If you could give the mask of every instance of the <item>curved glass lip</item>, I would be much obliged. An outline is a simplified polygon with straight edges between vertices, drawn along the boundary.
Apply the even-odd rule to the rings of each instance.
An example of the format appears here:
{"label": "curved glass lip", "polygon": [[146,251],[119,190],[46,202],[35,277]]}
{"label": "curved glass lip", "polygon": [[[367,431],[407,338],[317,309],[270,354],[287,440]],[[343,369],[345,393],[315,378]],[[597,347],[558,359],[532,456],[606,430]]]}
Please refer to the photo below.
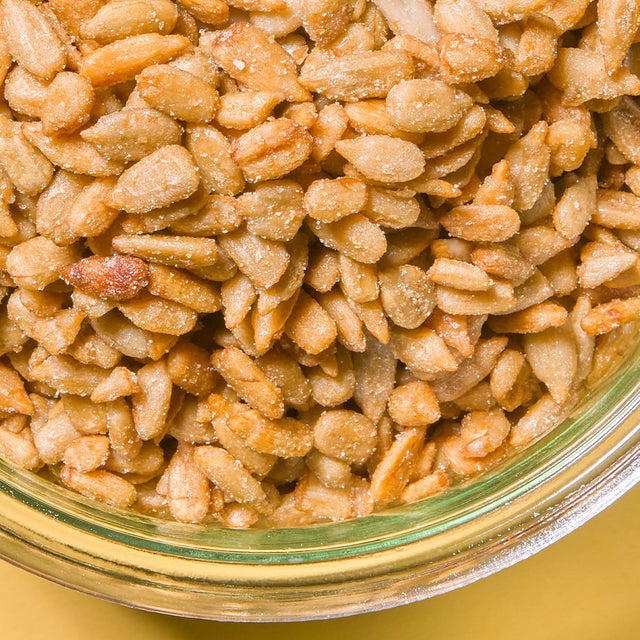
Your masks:
{"label": "curved glass lip", "polygon": [[[224,613],[151,604],[143,598],[76,584],[79,589],[114,601],[156,611],[224,620],[301,620],[370,611],[431,596],[466,584],[528,557],[574,529],[613,502],[640,479],[640,344],[615,373],[585,396],[562,425],[532,445],[514,455],[481,476],[427,500],[355,520],[295,529],[261,530],[233,530],[180,525],[106,507],[93,502],[27,472],[18,471],[0,461],[0,495],[24,507],[24,531],[31,531],[29,515],[37,514],[87,538],[84,552],[96,540],[136,552],[135,561],[119,565],[111,557],[108,572],[116,582],[139,580],[169,592],[189,590],[233,594],[219,579],[219,569],[243,574],[235,583],[254,591],[276,589],[274,603],[268,610]],[[343,604],[334,601],[320,614],[302,606],[293,613],[277,609],[278,594],[290,594],[298,582],[321,590],[323,585],[347,585],[351,595]],[[0,544],[0,557],[65,584],[64,578],[42,570],[34,559],[25,559],[16,551],[5,552]],[[158,564],[146,566],[148,557],[171,559],[173,587],[164,582],[160,573],[148,580],[141,575],[157,570]],[[92,559],[75,557],[61,545],[54,551],[62,560],[86,568],[100,564],[100,548]],[[377,584],[381,590],[365,600],[354,601],[353,584]],[[34,543],[7,523],[0,523],[0,533],[18,538],[24,547]],[[472,565],[456,570],[453,556],[474,558]],[[391,597],[394,573],[399,584],[414,585]],[[435,566],[448,569],[430,582],[427,575]],[[37,533],[54,547],[42,525]],[[445,542],[440,551],[433,549],[436,540]],[[468,540],[455,533],[468,531]],[[525,504],[526,511],[518,512],[516,506]],[[300,589],[300,603],[308,598]],[[283,570],[282,576],[269,570]],[[448,538],[455,547],[446,547]],[[245,602],[248,592],[239,599]]]}

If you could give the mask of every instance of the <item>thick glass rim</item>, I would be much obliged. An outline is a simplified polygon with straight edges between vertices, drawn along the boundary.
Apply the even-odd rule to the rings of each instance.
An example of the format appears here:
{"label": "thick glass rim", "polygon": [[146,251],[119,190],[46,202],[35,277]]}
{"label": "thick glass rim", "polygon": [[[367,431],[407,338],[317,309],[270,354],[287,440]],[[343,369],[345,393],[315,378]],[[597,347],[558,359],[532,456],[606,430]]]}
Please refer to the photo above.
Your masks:
{"label": "thick glass rim", "polygon": [[638,345],[619,369],[580,402],[561,426],[482,476],[425,501],[356,520],[296,529],[242,531],[179,525],[99,505],[50,482],[0,462],[0,557],[55,581],[116,602],[160,612],[221,620],[296,620],[320,618],[374,610],[435,595],[456,588],[526,558],[581,525],[640,481],[640,349]]}

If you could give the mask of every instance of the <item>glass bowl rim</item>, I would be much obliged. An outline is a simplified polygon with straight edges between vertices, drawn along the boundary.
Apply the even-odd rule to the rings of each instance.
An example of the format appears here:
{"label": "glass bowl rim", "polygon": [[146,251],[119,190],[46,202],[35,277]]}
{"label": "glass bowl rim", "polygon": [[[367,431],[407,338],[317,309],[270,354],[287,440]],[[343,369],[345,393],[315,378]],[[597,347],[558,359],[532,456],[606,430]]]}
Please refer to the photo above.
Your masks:
{"label": "glass bowl rim", "polygon": [[[24,471],[19,471],[0,461],[0,505],[10,512],[6,522],[0,524],[0,541],[14,540],[8,551],[0,544],[0,557],[64,584],[121,603],[167,613],[224,620],[300,620],[364,612],[432,596],[466,584],[522,560],[562,537],[605,508],[640,480],[640,344],[617,371],[580,402],[570,418],[540,440],[484,474],[439,496],[356,520],[297,529],[232,531],[161,522],[151,518],[104,507]],[[43,552],[59,559],[65,567],[92,568],[108,578],[102,588],[69,580],[61,570],[42,570]],[[175,603],[148,602],[143,591],[118,595],[117,585],[137,580],[166,594],[180,594]],[[184,594],[190,591],[217,600],[237,597],[238,602],[226,611],[200,605],[185,606]],[[241,609],[251,592],[269,596],[252,609]],[[420,574],[445,565],[448,573],[420,582]],[[114,563],[113,556],[125,548],[134,558]],[[309,606],[318,596],[325,604],[319,612]],[[73,545],[64,541],[71,531],[77,540]],[[460,558],[458,571],[449,554]],[[435,549],[435,541],[444,541],[441,550]],[[465,560],[475,559],[473,566],[464,565]]]}

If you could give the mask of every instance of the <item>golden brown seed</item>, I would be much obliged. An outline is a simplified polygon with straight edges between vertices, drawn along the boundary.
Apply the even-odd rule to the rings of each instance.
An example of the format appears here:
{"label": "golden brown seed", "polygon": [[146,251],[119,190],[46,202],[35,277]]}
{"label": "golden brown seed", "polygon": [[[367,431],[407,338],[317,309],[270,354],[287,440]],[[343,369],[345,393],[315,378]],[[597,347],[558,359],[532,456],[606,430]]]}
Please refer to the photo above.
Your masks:
{"label": "golden brown seed", "polygon": [[449,479],[444,471],[439,470],[420,479],[409,484],[402,492],[399,499],[405,502],[410,503],[427,498],[438,493],[445,491],[449,486]]}
{"label": "golden brown seed", "polygon": [[124,300],[135,297],[148,283],[148,273],[147,266],[142,260],[129,256],[92,256],[83,259],[76,263],[65,265],[59,269],[60,277],[66,282],[92,295],[119,300]]}
{"label": "golden brown seed", "polygon": [[180,120],[197,123],[203,123],[211,121],[214,117],[218,109],[219,97],[217,91],[207,83],[196,76],[171,65],[147,66],[137,78],[136,88],[142,98],[154,108]]}
{"label": "golden brown seed", "polygon": [[25,138],[33,145],[38,148],[49,161],[70,172],[98,177],[117,175],[123,171],[123,164],[105,158],[90,144],[82,139],[77,133],[72,135],[51,137],[42,132],[42,124],[38,122],[30,122],[22,124],[22,132]]}
{"label": "golden brown seed", "polygon": [[403,362],[417,375],[428,380],[443,374],[448,371],[457,371],[458,363],[445,344],[442,338],[433,331],[425,327],[420,327],[412,330],[400,329],[394,329],[391,334],[390,345],[394,356]]}
{"label": "golden brown seed", "polygon": [[464,92],[454,89],[443,82],[435,80],[407,80],[397,84],[390,90],[386,100],[387,111],[394,125],[401,129],[412,132],[439,132],[446,131],[454,126],[472,105],[472,99]]}
{"label": "golden brown seed", "polygon": [[46,94],[49,83],[37,77],[22,67],[17,65],[7,74],[4,86],[4,93],[6,102],[13,111],[19,113],[32,117],[40,117]]}
{"label": "golden brown seed", "polygon": [[406,51],[376,51],[348,54],[334,58],[322,56],[314,60],[308,59],[302,68],[299,80],[302,85],[311,91],[319,93],[330,99],[351,101],[375,97],[384,98],[392,87],[402,80],[409,79],[413,73],[413,65],[411,57]]}
{"label": "golden brown seed", "polygon": [[63,310],[48,318],[39,320],[34,323],[31,328],[31,334],[34,339],[50,353],[55,354],[59,354],[67,350],[75,340],[79,332],[85,316],[72,308]]}
{"label": "golden brown seed", "polygon": [[26,241],[13,248],[6,259],[6,269],[16,284],[27,289],[41,290],[58,279],[59,269],[76,261],[78,257],[76,247],[59,247],[50,240],[41,236],[37,236]]}
{"label": "golden brown seed", "polygon": [[208,513],[210,502],[210,490],[209,481],[196,463],[194,455],[195,449],[192,445],[180,441],[167,469],[168,479],[168,498],[169,508],[173,517],[180,522],[195,523],[202,521]]}
{"label": "golden brown seed", "polygon": [[448,437],[443,443],[442,450],[444,455],[449,463],[453,472],[463,476],[485,471],[493,466],[504,457],[504,447],[499,448],[493,452],[481,458],[474,458],[465,454],[462,443],[461,436],[456,435]]}
{"label": "golden brown seed", "polygon": [[0,454],[4,459],[17,466],[26,469],[35,469],[41,465],[37,449],[34,445],[28,438],[23,436],[29,433],[29,428],[25,429],[22,433],[14,433],[0,426]]}
{"label": "golden brown seed", "polygon": [[405,182],[420,176],[424,169],[425,163],[424,157],[417,146],[413,143],[386,135],[370,135],[337,142],[335,146],[336,150],[367,178],[381,182]]}
{"label": "golden brown seed", "polygon": [[448,258],[437,258],[427,273],[431,281],[436,283],[463,290],[480,291],[485,291],[489,289],[493,283],[492,279],[481,269],[467,262]]}
{"label": "golden brown seed", "polygon": [[490,320],[489,325],[494,332],[499,333],[534,333],[545,330],[550,327],[558,327],[563,325],[566,321],[568,315],[566,309],[557,303],[547,301],[530,307],[521,311],[507,315],[495,317]]}
{"label": "golden brown seed", "polygon": [[443,215],[439,220],[451,235],[470,241],[481,242],[501,242],[515,235],[520,230],[520,218],[517,212],[510,207],[503,205],[492,205],[470,204],[456,207]]}
{"label": "golden brown seed", "polygon": [[151,264],[148,268],[148,291],[153,294],[181,304],[201,313],[213,313],[219,310],[221,305],[219,288],[215,283],[204,281],[185,271],[165,266]]}
{"label": "golden brown seed", "polygon": [[247,229],[252,233],[267,239],[285,241],[293,240],[305,216],[303,201],[304,191],[298,183],[290,180],[279,180],[257,185],[252,193],[244,193],[237,201],[238,214],[247,217]]}
{"label": "golden brown seed", "polygon": [[304,198],[304,206],[308,214],[313,218],[322,222],[334,222],[346,216],[362,211],[367,202],[367,187],[363,182],[349,177],[316,180],[308,188]]}
{"label": "golden brown seed", "polygon": [[435,307],[435,290],[426,273],[418,267],[413,265],[405,265],[381,270],[379,274],[380,288],[380,299],[385,312],[396,325],[408,329],[418,328],[426,319]]}
{"label": "golden brown seed", "polygon": [[378,261],[384,254],[387,249],[387,242],[384,232],[376,225],[360,214],[353,214],[334,223],[323,223],[319,221],[312,221],[307,218],[307,224],[312,231],[324,245],[341,253],[352,259],[368,264],[372,264]]}
{"label": "golden brown seed", "polygon": [[552,167],[556,172],[576,170],[583,162],[593,143],[593,133],[590,128],[579,122],[574,122],[568,119],[557,121],[551,124],[547,136],[547,142],[550,150]]}
{"label": "golden brown seed", "polygon": [[577,350],[575,340],[566,327],[553,327],[539,333],[527,334],[524,338],[524,352],[535,376],[546,385],[554,401],[561,405],[566,402],[577,370]]}
{"label": "golden brown seed", "polygon": [[242,272],[258,285],[265,288],[269,288],[275,285],[285,273],[290,261],[290,256],[282,243],[261,238],[243,230],[238,230],[219,237],[220,244],[225,253],[231,258]]}
{"label": "golden brown seed", "polygon": [[437,46],[440,59],[442,77],[448,84],[458,84],[476,82],[495,76],[505,65],[506,59],[500,45],[492,40],[458,33],[452,33],[441,36]]}
{"label": "golden brown seed", "polygon": [[180,336],[186,334],[194,328],[198,318],[197,312],[181,304],[160,297],[154,296],[147,292],[142,292],[133,298],[119,302],[117,306],[120,312],[138,327],[147,331],[174,336]]}
{"label": "golden brown seed", "polygon": [[548,128],[546,122],[542,121],[532,127],[530,131],[513,145],[504,157],[510,168],[511,179],[514,189],[514,208],[518,211],[524,211],[533,206],[540,195],[544,186],[548,179],[548,175],[550,159],[550,152],[546,142]]}
{"label": "golden brown seed", "polygon": [[0,163],[12,184],[20,191],[28,195],[35,195],[41,192],[50,181],[53,175],[53,166],[45,156],[24,137],[19,124],[10,120],[5,115],[0,115]]}
{"label": "golden brown seed", "polygon": [[198,238],[183,236],[142,235],[121,235],[113,238],[112,242],[114,250],[138,257],[155,263],[178,267],[205,267],[215,265],[218,257],[217,245],[212,238]]}
{"label": "golden brown seed", "polygon": [[585,315],[580,324],[584,331],[589,335],[597,335],[610,332],[624,323],[637,318],[640,314],[640,297],[636,296],[622,300],[618,299],[596,306]]}
{"label": "golden brown seed", "polygon": [[83,57],[80,64],[80,73],[88,78],[94,87],[109,86],[131,80],[146,67],[152,64],[164,63],[173,58],[189,46],[189,40],[181,35],[162,35],[155,33],[133,35],[106,45]]}
{"label": "golden brown seed", "polygon": [[224,492],[226,496],[243,504],[249,505],[262,513],[269,513],[274,509],[268,501],[262,486],[239,461],[235,459],[223,449],[211,446],[204,446],[195,448],[194,456],[195,462],[212,483]]}
{"label": "golden brown seed", "polygon": [[89,120],[94,102],[95,96],[92,86],[88,79],[75,73],[67,72],[59,72],[47,89],[40,116],[42,123],[43,132],[48,135],[67,134],[72,132],[84,125]]}
{"label": "golden brown seed", "polygon": [[640,25],[640,8],[634,3],[621,2],[617,0],[605,0],[598,4],[598,31],[602,45],[606,70],[610,74],[616,71],[622,63],[628,49],[634,39]]}
{"label": "golden brown seed", "polygon": [[63,463],[83,473],[87,473],[95,470],[106,463],[109,453],[109,439],[103,435],[87,435],[74,440],[66,449],[63,458]]}
{"label": "golden brown seed", "polygon": [[178,12],[176,6],[168,0],[146,0],[142,2],[138,0],[116,0],[101,6],[95,14],[81,26],[81,34],[84,38],[96,41],[101,44],[106,44],[129,36],[155,32],[165,35],[172,31],[178,18]]}
{"label": "golden brown seed", "polygon": [[324,46],[337,38],[345,30],[351,19],[351,7],[340,0],[293,0],[287,4],[301,18],[304,29],[319,46]]}
{"label": "golden brown seed", "polygon": [[136,501],[136,490],[134,486],[122,477],[106,471],[95,471],[83,473],[70,466],[63,466],[60,476],[63,482],[71,488],[88,497],[99,500],[120,508],[131,506]]}
{"label": "golden brown seed", "polygon": [[25,0],[4,0],[0,6],[0,19],[4,36],[12,57],[22,66],[30,72],[45,80],[51,80],[56,73],[64,68],[66,61],[63,45],[55,31],[42,12],[33,4]]}
{"label": "golden brown seed", "polygon": [[257,126],[266,120],[274,108],[281,100],[281,94],[268,91],[257,90],[231,93],[226,94],[221,97],[216,120],[223,127],[244,130]]}
{"label": "golden brown seed", "polygon": [[608,228],[621,229],[635,229],[640,228],[640,222],[638,222],[637,213],[640,208],[640,198],[630,193],[619,191],[600,189],[597,194],[597,205],[592,217],[593,222]]}
{"label": "golden brown seed", "polygon": [[131,370],[125,367],[120,366],[114,368],[108,377],[96,387],[91,396],[91,400],[96,403],[111,402],[119,398],[128,396],[138,392],[139,388],[136,376]]}
{"label": "golden brown seed", "polygon": [[66,215],[66,222],[70,230],[78,236],[91,237],[99,236],[108,229],[118,216],[118,211],[107,206],[106,201],[116,183],[115,178],[97,178],[77,195]]}
{"label": "golden brown seed", "polygon": [[196,396],[207,396],[211,393],[219,379],[216,375],[211,364],[209,353],[202,348],[190,342],[184,341],[172,348],[167,357],[168,372],[172,382],[189,393]]}
{"label": "golden brown seed", "polygon": [[286,326],[286,334],[299,346],[305,351],[311,354],[319,354],[330,346],[338,335],[336,325],[327,312],[311,297],[302,290]]}
{"label": "golden brown seed", "polygon": [[34,411],[33,404],[24,388],[24,383],[16,372],[0,363],[0,374],[2,374],[0,380],[0,409],[9,413],[15,412],[28,415],[33,415]]}
{"label": "golden brown seed", "polygon": [[228,21],[229,15],[229,8],[227,4],[221,0],[183,0],[182,4],[188,12],[201,21],[216,26],[224,24]]}
{"label": "golden brown seed", "polygon": [[246,445],[258,452],[288,458],[306,455],[311,449],[313,445],[313,434],[310,428],[305,424],[292,418],[283,418],[279,420],[270,420],[266,419],[256,411],[249,411],[229,417],[228,424],[229,428],[243,439]]}
{"label": "golden brown seed", "polygon": [[137,373],[137,380],[140,391],[132,396],[132,413],[136,431],[142,440],[146,440],[154,438],[163,433],[171,399],[172,383],[165,359],[143,366]]}
{"label": "golden brown seed", "polygon": [[81,138],[94,145],[103,156],[117,162],[128,161],[137,161],[166,145],[179,144],[181,139],[181,128],[176,122],[166,115],[151,109],[146,108],[117,111],[103,116],[93,125],[84,129],[80,133]]}
{"label": "golden brown seed", "polygon": [[375,502],[380,505],[388,504],[398,499],[406,486],[424,441],[424,432],[420,429],[407,429],[396,437],[391,446],[377,466],[371,477],[371,495]]}
{"label": "golden brown seed", "polygon": [[267,417],[272,419],[281,418],[284,413],[284,407],[282,393],[267,377],[251,358],[237,348],[228,347],[223,350],[215,352],[211,357],[211,361],[215,369],[225,380],[249,405],[258,410]]}
{"label": "golden brown seed", "polygon": [[310,156],[312,149],[312,140],[307,131],[287,118],[281,118],[257,126],[237,139],[232,145],[232,154],[235,160],[242,170],[247,181],[254,182],[280,178],[300,166]]}
{"label": "golden brown seed", "polygon": [[191,156],[183,147],[176,145],[168,145],[156,151],[125,171],[118,180],[107,201],[108,205],[116,209],[120,209],[133,213],[145,213],[157,208],[166,206],[186,198],[195,192],[199,183],[199,177]]}
{"label": "golden brown seed", "polygon": [[264,90],[281,94],[290,102],[307,101],[311,95],[299,84],[294,62],[281,46],[256,27],[246,22],[239,22],[223,30],[208,33],[201,40],[201,46],[212,54],[214,58],[228,74],[251,89]]}
{"label": "golden brown seed", "polygon": [[477,411],[466,414],[462,420],[460,433],[461,439],[461,450],[467,456],[475,458],[481,458],[493,452],[504,442],[510,431],[511,425],[501,409],[494,409],[490,411]]}
{"label": "golden brown seed", "polygon": [[413,427],[424,426],[436,422],[440,417],[439,402],[427,382],[417,381],[396,387],[389,398],[388,405],[389,415],[394,422],[406,426]]}
{"label": "golden brown seed", "polygon": [[368,200],[363,212],[370,220],[382,226],[397,229],[409,227],[417,221],[421,211],[420,204],[411,190],[392,190],[375,187],[370,187]]}
{"label": "golden brown seed", "polygon": [[324,411],[314,425],[313,432],[315,446],[321,453],[347,462],[359,464],[365,462],[374,451],[377,435],[377,431],[373,422],[368,418],[353,411],[344,410]]}

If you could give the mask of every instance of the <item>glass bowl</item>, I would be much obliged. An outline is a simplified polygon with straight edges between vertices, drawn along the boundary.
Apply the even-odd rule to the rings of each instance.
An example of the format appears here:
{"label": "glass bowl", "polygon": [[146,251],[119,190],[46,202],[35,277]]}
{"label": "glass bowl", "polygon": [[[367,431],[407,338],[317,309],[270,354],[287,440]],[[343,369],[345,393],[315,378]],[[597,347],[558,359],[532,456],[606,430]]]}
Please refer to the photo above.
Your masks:
{"label": "glass bowl", "polygon": [[566,420],[545,437],[488,472],[425,501],[356,520],[297,529],[267,530],[232,530],[179,525],[97,504],[39,477],[0,463],[0,556],[21,567],[69,587],[119,603],[162,613],[229,621],[276,621],[317,619],[365,612],[407,603],[455,589],[525,559],[570,532],[609,505],[640,480],[640,347],[630,344],[625,362],[595,389],[585,395]]}

